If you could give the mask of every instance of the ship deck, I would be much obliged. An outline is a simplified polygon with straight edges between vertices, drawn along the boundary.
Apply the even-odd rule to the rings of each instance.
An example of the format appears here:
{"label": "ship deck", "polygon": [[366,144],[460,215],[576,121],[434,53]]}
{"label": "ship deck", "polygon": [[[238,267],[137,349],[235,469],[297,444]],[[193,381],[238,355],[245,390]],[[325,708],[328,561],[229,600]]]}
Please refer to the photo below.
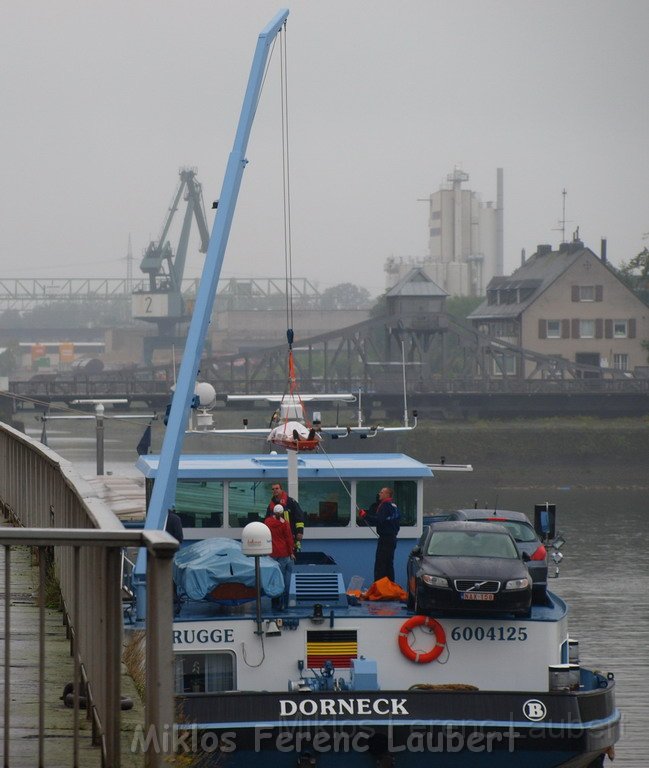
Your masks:
{"label": "ship deck", "polygon": [[[208,600],[183,600],[180,611],[174,618],[175,623],[187,622],[222,621],[230,623],[234,621],[249,621],[256,618],[256,602],[250,601],[235,606]],[[346,618],[351,619],[383,619],[406,618],[414,614],[401,602],[360,600],[346,606],[333,606],[322,604],[323,625],[332,619]],[[549,592],[547,605],[532,605],[531,615],[524,622],[559,622],[567,613],[567,607],[564,601],[553,593]],[[280,612],[273,608],[269,598],[263,597],[261,601],[261,619],[266,620],[281,617],[284,622],[312,619],[314,612],[313,603],[288,608]],[[482,622],[492,620],[502,622],[503,618],[512,620],[511,614],[496,612],[466,612],[453,614],[440,612],[435,614],[435,618],[447,618],[478,619]]]}

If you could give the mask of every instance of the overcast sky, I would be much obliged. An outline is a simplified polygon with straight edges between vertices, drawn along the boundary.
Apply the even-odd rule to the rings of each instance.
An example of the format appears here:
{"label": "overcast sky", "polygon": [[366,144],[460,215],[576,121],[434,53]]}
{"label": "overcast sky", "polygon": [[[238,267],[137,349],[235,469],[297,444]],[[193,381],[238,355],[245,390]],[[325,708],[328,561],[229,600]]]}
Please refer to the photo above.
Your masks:
{"label": "overcast sky", "polygon": [[[508,273],[519,264],[522,247],[530,254],[538,243],[560,243],[563,187],[567,188],[567,235],[579,225],[581,238],[598,254],[603,235],[613,264],[634,257],[649,241],[642,239],[649,230],[649,3],[645,0],[321,0],[293,0],[288,23],[288,71],[294,275],[308,277],[322,289],[346,281],[366,286],[374,296],[384,291],[386,257],[421,257],[427,254],[427,198],[457,165],[471,176],[468,185],[486,201],[496,198],[496,168],[505,169],[505,268]],[[1,277],[124,277],[129,234],[138,278],[140,257],[149,240],[158,238],[182,166],[196,166],[212,226],[211,202],[219,196],[258,34],[283,4],[267,0],[20,0],[2,0],[0,23]],[[283,276],[279,58],[276,53],[251,137],[246,169],[222,277]],[[191,253],[185,276],[200,274],[201,256]]]}

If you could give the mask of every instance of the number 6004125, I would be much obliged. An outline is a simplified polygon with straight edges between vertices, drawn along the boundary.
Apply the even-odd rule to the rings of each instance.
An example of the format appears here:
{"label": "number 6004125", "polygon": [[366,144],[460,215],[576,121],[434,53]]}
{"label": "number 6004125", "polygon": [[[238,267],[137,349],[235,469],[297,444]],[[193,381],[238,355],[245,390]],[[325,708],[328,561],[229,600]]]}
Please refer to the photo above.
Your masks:
{"label": "number 6004125", "polygon": [[464,627],[453,627],[450,634],[452,641],[470,641],[474,640],[481,641],[525,641],[528,637],[527,627],[505,626],[496,626],[484,627],[480,626],[472,627],[466,626]]}

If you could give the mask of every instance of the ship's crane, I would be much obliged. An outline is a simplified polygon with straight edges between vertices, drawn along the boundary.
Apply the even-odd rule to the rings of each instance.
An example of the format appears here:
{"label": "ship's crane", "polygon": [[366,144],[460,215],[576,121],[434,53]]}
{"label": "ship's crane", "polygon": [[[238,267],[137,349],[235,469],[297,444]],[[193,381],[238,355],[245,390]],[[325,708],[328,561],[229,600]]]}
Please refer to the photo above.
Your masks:
{"label": "ship's crane", "polygon": [[[132,313],[134,318],[157,323],[158,337],[151,338],[145,348],[145,361],[150,363],[153,350],[158,347],[170,347],[174,342],[177,324],[189,319],[189,313],[182,295],[182,281],[193,220],[196,221],[201,241],[199,251],[206,254],[209,242],[209,235],[204,208],[201,186],[196,179],[196,170],[185,168],[179,171],[180,181],[168,210],[159,239],[149,242],[139,267],[148,277],[149,287],[132,292]],[[182,199],[187,203],[175,255],[168,239],[172,224]]]}
{"label": "ship's crane", "polygon": [[[281,9],[259,34],[232,150],[229,157],[219,199],[218,213],[214,222],[196,298],[195,310],[192,315],[158,464],[158,480],[154,484],[144,529],[164,530],[169,508],[174,504],[179,462],[188,419],[191,409],[201,357],[214,304],[216,292],[244,170],[248,162],[245,155],[257,105],[259,101],[268,59],[274,40],[285,24],[289,10]],[[137,593],[137,617],[142,619],[146,608],[144,578],[146,570],[146,551],[140,550],[134,572],[134,581]]]}

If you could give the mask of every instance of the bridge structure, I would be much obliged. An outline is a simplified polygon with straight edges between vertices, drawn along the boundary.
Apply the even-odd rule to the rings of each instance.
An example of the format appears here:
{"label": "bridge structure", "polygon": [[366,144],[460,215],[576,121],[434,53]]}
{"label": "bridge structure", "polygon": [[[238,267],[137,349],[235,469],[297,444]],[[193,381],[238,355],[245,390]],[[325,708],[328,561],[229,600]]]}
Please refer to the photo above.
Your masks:
{"label": "bridge structure", "polygon": [[[398,419],[403,413],[403,397],[406,392],[411,406],[422,412],[446,417],[552,415],[556,414],[629,415],[649,412],[649,379],[630,378],[619,370],[577,364],[557,356],[546,356],[483,334],[443,312],[432,314],[382,315],[352,326],[303,340],[297,339],[293,351],[301,389],[305,392],[346,392],[362,390],[365,416],[369,419],[373,409],[379,408]],[[241,354],[203,360],[201,372],[220,392],[248,394],[283,391],[287,385],[286,344],[267,349],[247,351]],[[527,378],[508,375],[505,360],[513,355],[519,359],[518,370],[526,370],[522,362],[531,361],[534,366]]]}
{"label": "bridge structure", "polygon": [[[383,417],[402,418],[404,390],[410,405],[425,415],[448,417],[530,416],[566,414],[607,415],[633,415],[649,413],[649,379],[633,378],[617,370],[577,364],[559,357],[545,356],[484,335],[444,313],[431,314],[383,315],[348,327],[304,339],[296,338],[293,350],[301,392],[363,392],[363,415],[370,420],[373,412],[381,411]],[[168,366],[124,371],[107,371],[93,376],[44,374],[27,381],[12,381],[5,399],[12,399],[12,411],[35,405],[44,409],[56,402],[71,404],[73,400],[119,398],[162,410],[169,402],[174,373]],[[224,405],[227,394],[259,395],[283,392],[287,387],[287,344],[203,358],[200,377],[214,385]],[[525,370],[522,361],[533,361],[533,373],[526,378],[506,374],[504,360],[513,354],[521,360],[517,370]]]}
{"label": "bridge structure", "polygon": [[[85,302],[115,302],[124,307],[124,319],[131,319],[131,294],[145,291],[148,284],[144,278],[138,280],[117,278],[0,278],[0,313],[9,310],[23,312],[32,310],[37,307],[60,302],[78,303]],[[276,296],[283,302],[286,285],[286,278],[265,277],[261,278],[231,278],[220,281],[218,292],[227,308],[249,306],[251,301],[262,303]],[[320,295],[317,289],[307,278],[291,278],[291,287],[298,307],[312,307],[316,305]],[[191,302],[195,296],[199,278],[184,278],[181,282],[181,294],[185,300]]]}

